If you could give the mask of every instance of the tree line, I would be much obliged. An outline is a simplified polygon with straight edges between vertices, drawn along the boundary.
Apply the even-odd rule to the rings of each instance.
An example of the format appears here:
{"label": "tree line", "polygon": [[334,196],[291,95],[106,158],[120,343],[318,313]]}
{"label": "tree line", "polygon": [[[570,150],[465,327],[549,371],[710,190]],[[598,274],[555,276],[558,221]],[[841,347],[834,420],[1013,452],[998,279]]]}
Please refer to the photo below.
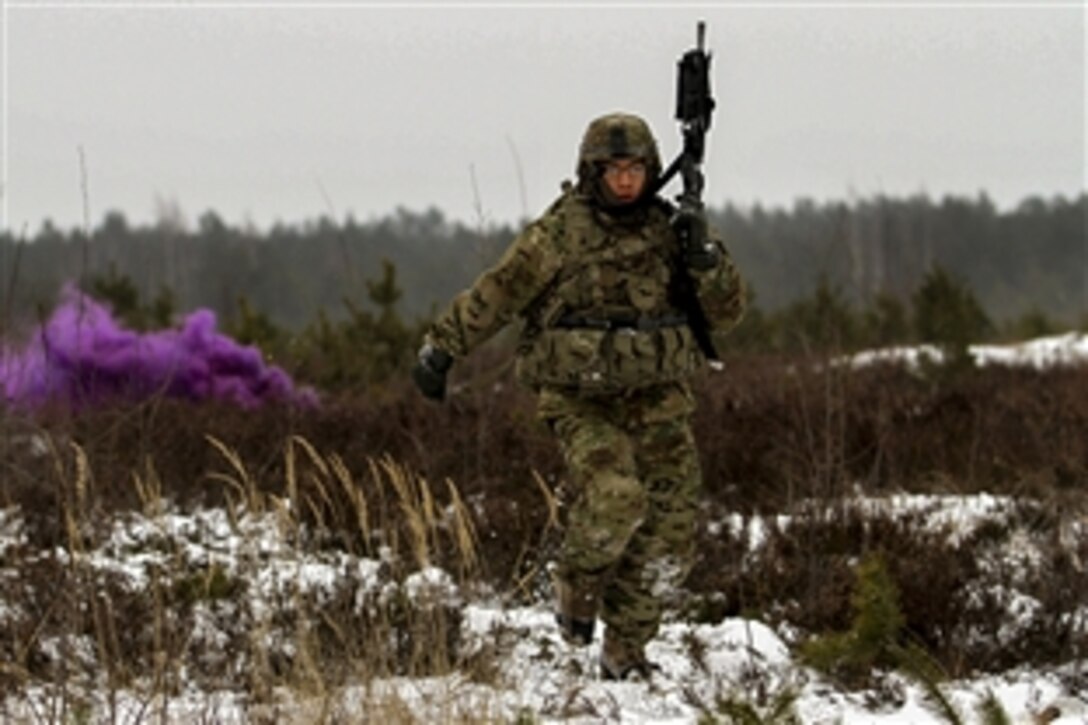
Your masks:
{"label": "tree line", "polygon": [[[339,324],[364,314],[389,317],[370,292],[392,272],[397,314],[414,324],[431,315],[499,255],[519,230],[510,224],[476,228],[450,220],[434,207],[419,213],[400,208],[385,217],[365,222],[321,217],[294,225],[278,224],[265,231],[229,224],[211,210],[190,226],[168,216],[151,225],[131,225],[120,212],[108,212],[96,228],[61,230],[47,220],[32,234],[0,234],[0,298],[4,330],[42,318],[65,281],[78,280],[86,289],[92,281],[127,280],[132,294],[167,311],[211,307],[224,323],[238,325],[257,314],[271,326],[297,334],[324,318],[326,325]],[[777,335],[776,347],[789,347],[790,330],[810,303],[846,320],[834,336],[843,345],[915,335],[904,321],[925,277],[938,269],[971,293],[991,335],[1082,326],[1088,316],[1088,194],[1073,199],[1030,197],[1009,211],[999,211],[984,193],[975,198],[885,197],[822,203],[801,199],[790,208],[737,207],[729,204],[709,209],[710,222],[721,231],[753,293],[756,321],[778,320],[777,331],[750,327],[756,336]]]}

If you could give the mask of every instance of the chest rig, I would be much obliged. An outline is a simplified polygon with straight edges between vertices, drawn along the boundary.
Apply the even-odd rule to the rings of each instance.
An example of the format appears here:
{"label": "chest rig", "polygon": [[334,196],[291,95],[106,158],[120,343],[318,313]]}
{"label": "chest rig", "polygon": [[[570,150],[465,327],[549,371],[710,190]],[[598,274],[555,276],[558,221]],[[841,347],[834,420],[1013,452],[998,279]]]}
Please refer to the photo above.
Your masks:
{"label": "chest rig", "polygon": [[650,207],[639,224],[621,224],[594,210],[582,197],[568,193],[555,211],[561,215],[555,244],[563,262],[552,284],[527,310],[525,330],[519,350],[517,366],[518,379],[533,387],[550,386],[604,394],[684,379],[701,366],[702,358],[683,313],[672,302],[672,266],[677,243],[664,208]]}

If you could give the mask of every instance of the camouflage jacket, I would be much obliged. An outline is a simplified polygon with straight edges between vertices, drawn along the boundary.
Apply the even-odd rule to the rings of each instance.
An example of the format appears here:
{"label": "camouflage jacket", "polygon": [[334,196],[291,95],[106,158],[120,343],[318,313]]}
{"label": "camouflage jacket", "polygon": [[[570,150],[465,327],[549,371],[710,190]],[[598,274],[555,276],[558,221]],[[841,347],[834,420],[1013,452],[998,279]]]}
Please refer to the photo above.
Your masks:
{"label": "camouflage jacket", "polygon": [[688,314],[677,302],[676,286],[684,275],[690,281],[713,336],[725,333],[739,321],[746,301],[742,281],[721,239],[711,232],[721,254],[718,266],[704,271],[681,270],[677,237],[668,224],[672,208],[659,198],[638,212],[635,221],[618,219],[599,210],[586,196],[566,185],[562,197],[515,239],[498,262],[480,275],[471,287],[456,296],[427,332],[427,341],[457,358],[465,356],[517,317],[525,321],[517,352],[518,379],[531,387],[605,393],[685,380],[705,361],[686,321]]}

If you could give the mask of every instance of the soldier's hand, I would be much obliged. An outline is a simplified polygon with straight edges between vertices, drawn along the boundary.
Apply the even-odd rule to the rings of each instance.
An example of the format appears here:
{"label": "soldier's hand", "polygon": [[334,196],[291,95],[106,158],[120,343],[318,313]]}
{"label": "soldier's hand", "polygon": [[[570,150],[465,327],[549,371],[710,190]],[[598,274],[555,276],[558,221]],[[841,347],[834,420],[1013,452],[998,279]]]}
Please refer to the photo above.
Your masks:
{"label": "soldier's hand", "polygon": [[706,217],[702,212],[693,210],[682,210],[677,212],[671,220],[671,224],[680,239],[683,261],[691,269],[697,271],[709,270],[717,266],[720,260],[720,253],[708,235]]}
{"label": "soldier's hand", "polygon": [[708,240],[704,240],[702,244],[692,246],[687,252],[685,256],[686,263],[690,269],[697,271],[705,271],[717,267],[720,260],[720,255],[716,247]]}
{"label": "soldier's hand", "polygon": [[445,398],[447,374],[453,362],[452,355],[427,343],[420,348],[418,355],[418,360],[412,371],[413,380],[424,396],[432,400],[441,401]]}

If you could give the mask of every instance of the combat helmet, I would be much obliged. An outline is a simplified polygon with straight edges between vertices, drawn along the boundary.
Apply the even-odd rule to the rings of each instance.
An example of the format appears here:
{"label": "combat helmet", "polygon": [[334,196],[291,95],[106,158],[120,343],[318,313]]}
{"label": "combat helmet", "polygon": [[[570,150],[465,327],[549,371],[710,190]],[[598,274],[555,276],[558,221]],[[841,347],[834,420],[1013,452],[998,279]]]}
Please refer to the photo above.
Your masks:
{"label": "combat helmet", "polygon": [[604,164],[612,159],[624,157],[638,157],[644,159],[647,165],[648,188],[661,172],[661,161],[656,141],[647,123],[639,116],[622,112],[614,112],[595,119],[588,125],[579,148],[577,171],[580,189],[598,196],[600,192],[600,175]]}

